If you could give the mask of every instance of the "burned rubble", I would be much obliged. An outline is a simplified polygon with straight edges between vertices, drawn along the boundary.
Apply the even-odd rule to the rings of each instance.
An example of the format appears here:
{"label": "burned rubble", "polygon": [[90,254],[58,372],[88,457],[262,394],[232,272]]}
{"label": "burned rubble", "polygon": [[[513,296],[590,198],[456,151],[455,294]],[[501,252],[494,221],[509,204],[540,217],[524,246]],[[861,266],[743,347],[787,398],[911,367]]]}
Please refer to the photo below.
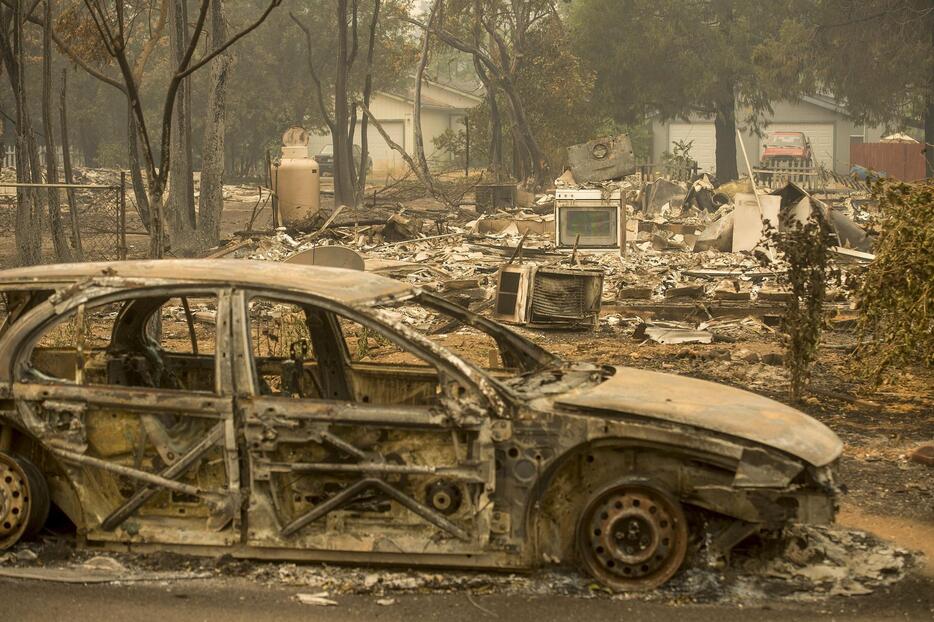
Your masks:
{"label": "burned rubble", "polygon": [[[239,560],[224,556],[214,559],[167,555],[143,556],[67,549],[47,554],[46,549],[58,547],[52,540],[31,544],[23,544],[0,554],[0,576],[22,578],[58,583],[109,583],[121,585],[143,582],[173,583],[195,581],[210,583],[246,580],[272,587],[294,587],[322,596],[339,605],[341,596],[356,594],[391,600],[402,595],[472,592],[476,594],[507,594],[521,596],[557,594],[580,598],[630,599],[634,594],[613,594],[575,573],[549,568],[532,574],[508,574],[444,570],[358,569],[341,566],[314,566]],[[919,563],[916,556],[862,532],[836,528],[795,527],[787,532],[784,537],[736,551],[728,568],[718,561],[707,561],[702,542],[689,565],[675,579],[650,594],[640,594],[637,598],[659,602],[735,603],[747,604],[766,603],[777,594],[799,602],[818,602],[834,596],[863,595],[898,582]]]}
{"label": "burned rubble", "polygon": [[[689,182],[635,175],[580,183],[566,173],[549,192],[530,197],[510,192],[482,210],[466,201],[455,213],[428,205],[385,204],[371,209],[324,208],[307,220],[266,231],[244,230],[208,255],[202,276],[215,261],[236,281],[238,270],[224,258],[350,269],[393,279],[415,294],[393,290],[376,319],[405,339],[435,338],[442,347],[467,346],[464,361],[495,372],[488,387],[480,382],[479,400],[499,404],[493,380],[533,408],[613,410],[657,417],[647,386],[662,385],[686,399],[687,411],[664,413],[676,425],[704,391],[637,370],[577,364],[551,370],[542,352],[509,353],[502,345],[513,339],[483,323],[485,317],[516,327],[517,335],[560,341],[565,334],[590,333],[598,340],[685,347],[674,355],[708,371],[699,374],[771,393],[789,380],[776,350],[731,346],[769,340],[775,334],[789,293],[778,284],[786,266],[762,231],[770,223],[781,228],[818,210],[833,226],[840,271],[858,271],[871,256],[872,206],[851,193],[814,195],[791,183],[764,193],[748,180],[719,187],[707,174]],[[805,448],[810,441],[743,433],[809,457],[808,477],[788,486],[804,467],[785,458],[765,457],[748,448],[718,449],[740,455],[740,468],[732,485],[716,473],[693,469],[661,451],[618,456],[600,449],[588,457],[602,470],[623,470],[625,461],[667,474],[705,509],[741,520],[736,525],[712,524],[704,542],[687,545],[688,530],[671,533],[681,550],[662,545],[652,566],[635,564],[636,580],[600,568],[604,543],[593,537],[597,581],[616,589],[663,586],[653,598],[721,602],[761,600],[774,589],[803,600],[869,592],[898,580],[913,566],[912,555],[852,531],[823,527],[837,510],[820,497],[837,488],[819,454]],[[335,437],[328,422],[309,439],[326,449],[327,457],[281,449],[309,440],[285,420],[304,416],[291,405],[247,421],[245,440],[256,452],[253,476],[263,481],[332,469],[342,473],[327,488],[313,487],[292,499],[275,484],[262,506],[274,516],[250,521],[270,544],[298,534],[317,521],[329,525],[305,541],[342,543],[330,520],[318,521],[345,506],[356,512],[387,511],[391,499],[428,523],[424,534],[390,540],[411,550],[427,532],[442,531],[462,543],[430,541],[435,555],[468,552],[475,512],[509,553],[519,549],[521,514],[496,509],[487,517],[479,484],[485,475],[461,454],[464,441],[481,453],[494,450],[519,483],[505,485],[505,494],[520,498],[528,492],[529,467],[519,448],[496,445],[526,433],[535,461],[548,461],[556,449],[539,438],[564,437],[559,452],[573,445],[574,425],[542,427],[505,418],[487,446],[482,433],[426,453],[411,448],[373,458],[370,440]],[[235,576],[310,589],[298,599],[310,605],[333,606],[340,594],[369,593],[391,602],[393,594],[474,589],[492,593],[593,595],[601,592],[577,574],[565,574],[570,544],[556,534],[568,532],[566,500],[556,493],[538,500],[546,517],[530,527],[546,544],[533,566],[556,566],[530,575],[337,570],[235,561]],[[272,340],[268,326],[291,327],[268,343],[260,392],[298,398],[348,389],[297,371],[315,363],[311,345],[322,336],[293,340],[296,324],[321,322],[275,301],[252,307],[268,324],[255,335]],[[228,571],[185,560],[189,572],[152,571],[140,567],[138,558],[102,556],[37,568],[27,548],[3,554],[0,575],[62,581],[134,582],[229,578]],[[165,336],[195,344],[198,330],[217,330],[225,321],[220,303],[183,299],[162,309]],[[666,500],[636,487],[618,497],[617,506],[650,502],[664,525],[692,523],[691,536],[707,531],[706,514],[684,518]],[[386,364],[403,360],[384,346],[393,340],[366,327],[346,334],[348,346],[367,363]],[[203,473],[215,487],[204,515],[211,529],[237,528],[236,498],[218,496],[216,473]],[[170,468],[156,479],[137,468],[111,464],[108,470],[186,495],[205,495]],[[52,450],[64,461],[104,469],[107,461],[89,455],[78,425]],[[827,319],[842,326],[853,317],[849,293],[841,284],[822,306]],[[450,400],[442,383],[438,400],[461,425],[474,425],[479,402]],[[126,521],[152,495],[139,493],[103,519],[107,531]],[[722,398],[710,396],[724,408],[774,408],[754,396]],[[440,459],[457,463],[437,471],[465,481],[464,487],[446,479],[421,480],[437,467],[411,463]],[[735,436],[738,424],[706,410],[707,426]],[[365,562],[387,544],[367,530],[353,546],[366,545]],[[205,379],[166,360],[167,370],[192,387]],[[322,422],[353,417],[356,410],[338,407],[315,415]],[[311,272],[292,272],[292,289],[317,286]],[[555,483],[577,502],[574,479],[561,471]],[[404,398],[420,404],[431,391],[415,382]],[[42,407],[66,417],[85,416],[48,399]],[[128,287],[118,268],[105,270],[109,287]],[[183,446],[169,438],[157,448],[162,460]],[[795,525],[766,534],[793,515],[817,525]],[[504,560],[466,564],[510,569],[517,564]],[[599,534],[613,522],[588,514]],[[449,301],[476,313],[450,315]],[[183,459],[198,465],[208,445]],[[746,488],[789,487],[748,496]],[[270,485],[255,482],[254,501]],[[345,464],[340,452],[349,452],[359,464]],[[220,428],[213,429],[209,444],[220,442]],[[145,535],[157,543],[164,535],[157,530]],[[344,475],[361,473],[355,485]],[[685,555],[691,561],[675,576]],[[508,377],[517,364],[524,374]]]}

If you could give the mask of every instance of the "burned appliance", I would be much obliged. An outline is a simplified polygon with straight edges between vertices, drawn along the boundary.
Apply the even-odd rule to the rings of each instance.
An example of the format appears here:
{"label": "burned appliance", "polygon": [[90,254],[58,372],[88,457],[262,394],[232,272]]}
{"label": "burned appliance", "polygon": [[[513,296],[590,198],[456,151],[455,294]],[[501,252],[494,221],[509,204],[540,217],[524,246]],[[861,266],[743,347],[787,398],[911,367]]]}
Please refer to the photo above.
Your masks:
{"label": "burned appliance", "polygon": [[491,183],[489,184],[481,184],[475,187],[475,199],[477,212],[483,214],[494,213],[501,210],[510,210],[515,209],[517,197],[517,187],[515,183]]}
{"label": "burned appliance", "polygon": [[606,193],[600,189],[557,189],[556,193],[555,216],[556,245],[560,248],[596,249],[617,250],[625,245],[625,213],[621,201],[621,194],[619,189]]}
{"label": "burned appliance", "polygon": [[503,322],[541,328],[551,328],[596,327],[599,317],[604,275],[602,270],[543,266],[507,264],[498,272],[495,310],[494,317]]}
{"label": "burned appliance", "polygon": [[594,182],[620,178],[635,172],[636,168],[636,163],[631,142],[629,136],[624,133],[614,137],[603,137],[584,143],[572,146],[567,149],[567,160],[577,182]]}

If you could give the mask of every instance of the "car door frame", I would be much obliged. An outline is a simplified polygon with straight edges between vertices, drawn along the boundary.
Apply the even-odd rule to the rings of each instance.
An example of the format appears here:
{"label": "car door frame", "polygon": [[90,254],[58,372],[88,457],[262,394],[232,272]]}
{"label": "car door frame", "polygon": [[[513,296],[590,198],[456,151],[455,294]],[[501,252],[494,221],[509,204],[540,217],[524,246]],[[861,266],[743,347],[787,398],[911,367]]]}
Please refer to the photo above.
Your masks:
{"label": "car door frame", "polygon": [[[270,420],[292,418],[329,424],[356,425],[382,425],[388,427],[451,429],[472,429],[478,433],[480,466],[472,473],[451,473],[482,483],[486,498],[495,491],[495,454],[491,438],[490,427],[493,415],[502,416],[505,406],[486,377],[451,353],[404,325],[393,323],[377,310],[351,307],[304,292],[253,287],[233,291],[231,302],[231,327],[233,332],[235,405],[244,439],[243,457],[247,466],[243,476],[245,494],[252,495],[244,507],[265,504],[269,513],[271,491],[261,485],[269,475],[259,453],[268,448],[263,441]],[[249,301],[254,298],[272,299],[278,302],[305,305],[354,321],[374,331],[403,349],[416,355],[437,369],[442,390],[455,392],[441,407],[373,405],[351,401],[260,395],[257,368],[253,358],[250,330]],[[258,534],[246,513],[243,518],[250,546],[265,547],[283,546],[307,525],[335,510],[367,486],[374,487],[457,540],[469,542],[472,547],[464,556],[486,553],[493,504],[489,502],[473,533],[468,533],[429,507],[380,480],[380,468],[398,473],[399,465],[374,465],[369,463],[358,467],[361,479],[351,487],[307,513],[283,525],[282,516],[267,516],[277,534]],[[364,453],[337,437],[322,440],[363,461]],[[335,549],[318,551],[325,557]]]}
{"label": "car door frame", "polygon": [[[216,529],[197,533],[205,536],[196,542],[184,533],[165,533],[172,544],[227,545],[241,541],[239,516],[240,496],[240,474],[233,409],[230,329],[230,289],[216,284],[144,281],[111,277],[104,279],[92,279],[61,291],[28,311],[9,328],[0,345],[0,364],[7,365],[16,411],[26,432],[63,467],[82,516],[87,539],[129,542],[160,542],[158,530],[148,533],[143,539],[125,529],[116,531],[160,490],[170,490],[202,498],[222,521],[230,514],[230,519]],[[216,295],[215,387],[211,393],[114,385],[70,383],[59,378],[32,380],[27,377],[32,352],[44,333],[63,316],[79,312],[80,307],[92,307],[163,295],[168,298],[190,295]],[[83,414],[90,404],[103,408],[124,408],[129,414],[168,413],[217,420],[211,430],[159,473],[152,473],[85,454],[80,443],[56,433],[40,418],[33,403],[72,418],[77,429],[83,427]],[[104,500],[79,483],[81,472],[85,467],[100,469],[138,481],[140,486],[135,494],[105,515],[101,512],[91,516],[90,504]],[[208,490],[178,481],[206,452],[219,445],[223,447],[227,487]]]}

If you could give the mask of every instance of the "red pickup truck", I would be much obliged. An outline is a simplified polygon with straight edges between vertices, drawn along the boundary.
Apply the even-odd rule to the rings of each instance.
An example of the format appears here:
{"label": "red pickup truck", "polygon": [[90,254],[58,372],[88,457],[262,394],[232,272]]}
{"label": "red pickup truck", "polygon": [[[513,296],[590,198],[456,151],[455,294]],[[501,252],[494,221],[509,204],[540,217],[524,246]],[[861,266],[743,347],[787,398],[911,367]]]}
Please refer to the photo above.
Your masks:
{"label": "red pickup truck", "polygon": [[810,144],[806,135],[802,132],[776,131],[769,133],[765,140],[765,146],[762,156],[762,163],[779,160],[798,160],[810,163],[812,156]]}

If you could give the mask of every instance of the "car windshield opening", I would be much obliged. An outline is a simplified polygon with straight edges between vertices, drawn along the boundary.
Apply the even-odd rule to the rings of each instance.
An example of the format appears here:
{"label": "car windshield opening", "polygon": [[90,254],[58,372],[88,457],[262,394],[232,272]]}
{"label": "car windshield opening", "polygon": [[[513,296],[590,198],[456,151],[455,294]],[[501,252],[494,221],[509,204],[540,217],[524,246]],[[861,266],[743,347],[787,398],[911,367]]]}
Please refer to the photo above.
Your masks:
{"label": "car windshield opening", "polygon": [[524,374],[562,365],[562,360],[519,333],[433,294],[422,293],[402,302],[396,301],[379,306],[390,318],[419,332],[438,345],[450,351],[475,367],[494,372],[495,376],[505,377]]}

